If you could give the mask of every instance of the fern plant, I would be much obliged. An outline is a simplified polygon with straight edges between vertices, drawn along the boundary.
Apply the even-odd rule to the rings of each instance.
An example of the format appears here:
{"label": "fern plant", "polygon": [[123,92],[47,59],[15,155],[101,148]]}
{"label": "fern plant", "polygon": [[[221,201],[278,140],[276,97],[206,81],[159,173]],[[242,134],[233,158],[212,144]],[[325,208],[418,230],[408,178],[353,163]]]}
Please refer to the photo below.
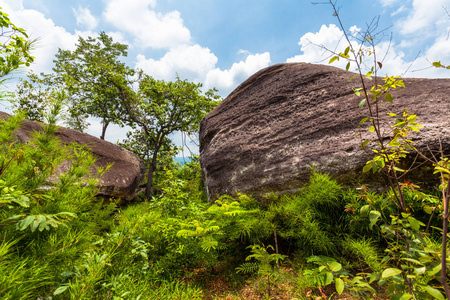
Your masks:
{"label": "fern plant", "polygon": [[276,281],[276,274],[274,269],[275,265],[279,265],[279,262],[285,259],[288,256],[275,253],[270,254],[268,250],[274,251],[273,246],[269,245],[267,247],[263,245],[253,245],[246,248],[251,249],[251,255],[247,256],[246,261],[249,261],[255,258],[256,262],[247,262],[242,264],[236,268],[237,273],[252,273],[257,272],[261,276],[266,279],[266,293],[270,298],[271,291],[271,287]]}

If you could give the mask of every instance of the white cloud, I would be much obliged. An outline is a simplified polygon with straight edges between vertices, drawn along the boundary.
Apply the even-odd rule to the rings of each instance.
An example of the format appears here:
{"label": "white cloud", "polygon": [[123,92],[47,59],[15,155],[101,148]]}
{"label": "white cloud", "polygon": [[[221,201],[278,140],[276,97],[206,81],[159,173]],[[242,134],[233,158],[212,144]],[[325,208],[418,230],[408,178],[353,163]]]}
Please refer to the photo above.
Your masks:
{"label": "white cloud", "polygon": [[77,25],[79,25],[83,26],[89,30],[94,30],[98,25],[98,20],[93,16],[88,8],[84,8],[80,7],[78,9],[72,8],[72,10],[75,16]]}
{"label": "white cloud", "polygon": [[[309,32],[304,35],[300,38],[299,44],[303,53],[287,59],[287,62],[298,62],[321,63],[328,60],[332,55],[328,50],[333,51],[338,53],[343,51],[347,45],[346,44],[343,38],[343,33],[335,24],[330,24],[330,26],[322,25],[319,31],[315,33]],[[355,26],[351,29],[355,31],[357,27]],[[342,61],[342,67],[346,66]]]}
{"label": "white cloud", "polygon": [[350,27],[349,31],[352,36],[356,36],[360,31],[361,33],[361,28],[360,28],[355,25],[351,27]]}
{"label": "white cloud", "polygon": [[[450,77],[450,71],[431,67],[431,62],[440,60],[445,64],[450,64],[450,41],[445,34],[441,34],[436,37],[428,48],[423,53],[414,60],[408,59],[402,49],[405,49],[406,42],[401,42],[399,45],[394,42],[382,42],[375,46],[375,51],[377,58],[383,65],[382,69],[378,71],[378,76],[391,75],[401,75],[407,77],[424,77],[422,78]],[[320,63],[327,64],[332,55],[329,50],[339,53],[343,51],[347,45],[344,39],[342,39],[343,33],[336,25],[332,24],[328,26],[323,25],[319,31],[315,33],[309,32],[301,37],[299,44],[303,53],[288,59],[287,62],[299,62]],[[373,64],[373,55],[363,60],[363,71],[367,71]],[[342,59],[340,61],[336,61],[331,65],[344,69],[348,61]],[[352,42],[353,48],[357,50],[360,46],[357,42]],[[354,70],[356,66],[351,66],[350,71]]]}
{"label": "white cloud", "polygon": [[217,87],[222,95],[226,95],[241,82],[254,73],[262,68],[267,67],[270,63],[270,54],[267,52],[260,54],[248,55],[245,60],[234,64],[227,70],[221,70],[215,67],[218,61],[217,57],[207,48],[197,45],[191,46],[181,46],[173,48],[160,59],[156,60],[151,58],[147,59],[144,55],[137,55],[137,61],[136,68],[144,70],[144,72],[158,79],[173,80],[177,74],[183,79],[187,77],[190,81],[199,82],[203,82],[205,89]]}
{"label": "white cloud", "polygon": [[239,49],[237,53],[238,54],[251,55],[250,51],[242,49]]}
{"label": "white cloud", "polygon": [[254,73],[263,68],[269,66],[270,62],[270,52],[265,52],[261,54],[248,55],[245,61],[241,61],[233,64],[229,70],[221,70],[217,68],[208,72],[205,82],[205,87],[210,88],[215,87],[219,89],[222,93],[229,93],[234,88],[241,82]]}
{"label": "white cloud", "polygon": [[122,32],[118,31],[109,31],[105,33],[112,38],[114,42],[116,42],[127,45],[129,48],[129,49],[133,47],[133,45],[129,43],[125,37]]}
{"label": "white cloud", "polygon": [[52,20],[47,18],[39,11],[28,9],[23,9],[16,10],[7,5],[3,5],[3,8],[6,13],[10,14],[10,18],[15,25],[26,29],[30,39],[36,39],[32,53],[36,58],[31,68],[36,72],[50,72],[53,64],[53,58],[59,48],[68,49],[74,49],[77,38],[79,34],[86,35],[90,32],[76,32],[76,34],[72,34],[66,31],[63,27],[57,26],[55,24]]}
{"label": "white cloud", "polygon": [[[348,45],[344,37],[344,33],[333,23],[328,26],[323,25],[319,31],[315,33],[309,32],[302,36],[299,43],[301,47],[302,54],[287,59],[287,62],[303,62],[328,64],[330,58],[335,55],[329,51],[337,53],[343,52]],[[376,50],[379,59],[383,60],[383,68],[379,73],[393,75],[399,75],[407,70],[408,65],[403,61],[404,53],[396,51],[393,44],[389,45],[389,42],[384,42],[377,45]],[[343,58],[335,62],[330,65],[344,69],[349,62]],[[356,34],[360,29],[353,25],[350,29],[351,34]],[[367,60],[367,65],[363,65],[368,71],[371,67],[372,57]],[[353,49],[359,49],[360,45],[356,42],[352,42]],[[352,65],[349,70],[354,71],[356,66]],[[388,55],[384,58],[384,56],[388,51]]]}
{"label": "white cloud", "polygon": [[151,58],[147,59],[141,54],[137,56],[137,61],[136,68],[144,70],[148,74],[158,79],[171,80],[175,78],[177,73],[182,78],[188,78],[192,81],[201,81],[206,73],[215,67],[218,60],[216,56],[208,49],[196,44],[192,46],[183,45],[170,49],[161,59],[157,60]]}
{"label": "white cloud", "polygon": [[191,38],[189,30],[183,25],[183,21],[179,12],[175,10],[166,14],[158,13],[151,9],[156,6],[156,0],[131,0],[127,1],[119,0],[106,1],[107,5],[104,14],[105,19],[119,29],[127,32],[133,35],[138,43],[144,48],[150,47],[153,48],[170,48],[189,43]]}
{"label": "white cloud", "polygon": [[414,0],[410,12],[406,18],[396,23],[401,34],[432,34],[439,30],[438,25],[443,23],[448,25],[449,23],[448,17],[445,12],[444,7],[450,5],[450,0]]}
{"label": "white cloud", "polygon": [[[5,0],[1,1],[5,3],[1,6],[4,10],[8,7],[11,11],[22,10],[24,9],[23,4],[23,0]],[[6,3],[6,8],[5,6]]]}

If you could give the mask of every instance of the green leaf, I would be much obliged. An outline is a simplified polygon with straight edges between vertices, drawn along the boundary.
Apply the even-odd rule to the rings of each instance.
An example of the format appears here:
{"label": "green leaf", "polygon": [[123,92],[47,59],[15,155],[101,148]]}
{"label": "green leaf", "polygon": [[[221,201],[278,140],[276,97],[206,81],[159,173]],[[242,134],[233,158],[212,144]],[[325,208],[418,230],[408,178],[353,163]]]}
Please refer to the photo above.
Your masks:
{"label": "green leaf", "polygon": [[350,67],[350,62],[348,62],[346,66],[346,71],[348,71]]}
{"label": "green leaf", "polygon": [[364,140],[366,141],[362,142],[361,147],[363,149],[372,141],[369,140]]}
{"label": "green leaf", "polygon": [[58,287],[54,292],[53,295],[55,296],[63,293],[64,292],[68,289],[68,286],[62,286]]}
{"label": "green leaf", "polygon": [[346,47],[346,49],[344,51],[344,56],[348,56],[348,54],[350,50],[350,46]]}
{"label": "green leaf", "polygon": [[370,118],[366,117],[362,119],[359,124],[361,125],[366,122],[366,121]]}
{"label": "green leaf", "polygon": [[333,279],[333,274],[330,272],[326,272],[325,275],[325,284],[323,285],[328,285],[332,283]]}
{"label": "green leaf", "polygon": [[377,220],[381,217],[381,213],[379,211],[373,210],[372,211],[371,210],[369,214],[370,224],[371,222],[370,227],[371,227],[376,224]]}
{"label": "green leaf", "polygon": [[20,231],[22,231],[26,229],[35,219],[35,216],[29,216],[24,219],[18,222],[17,226]]}
{"label": "green leaf", "polygon": [[423,209],[427,214],[431,214],[433,212],[434,208],[430,206],[426,205],[423,207]]}
{"label": "green leaf", "polygon": [[411,227],[413,230],[418,231],[420,230],[420,226],[424,224],[413,217],[408,217],[408,222],[410,223]]}
{"label": "green leaf", "polygon": [[385,278],[394,276],[398,275],[402,273],[402,271],[396,268],[389,268],[385,269],[382,273],[382,278]]}
{"label": "green leaf", "polygon": [[363,173],[366,173],[370,171],[372,167],[372,165],[370,164],[366,164],[363,168]]}
{"label": "green leaf", "polygon": [[442,300],[446,300],[445,299],[441,292],[438,290],[430,286],[422,286],[423,291],[424,290],[430,295],[436,299]]}
{"label": "green leaf", "polygon": [[335,56],[331,58],[329,62],[329,64],[333,63],[334,61],[339,60],[339,57],[337,56]]}
{"label": "green leaf", "polygon": [[37,229],[39,225],[39,221],[36,219],[35,219],[32,224],[31,227],[31,231],[33,232]]}
{"label": "green leaf", "polygon": [[[433,276],[439,272],[441,271],[442,266],[440,262],[439,263],[435,263],[437,264],[433,267],[434,268],[428,269],[427,273],[431,276]],[[420,260],[423,261],[423,259]]]}
{"label": "green leaf", "polygon": [[423,264],[419,261],[415,259],[409,258],[401,258],[401,260],[403,260],[411,262],[415,264],[422,265],[423,267]]}
{"label": "green leaf", "polygon": [[369,212],[370,208],[370,205],[365,205],[363,206],[362,206],[360,210],[360,214],[363,216],[367,216]]}
{"label": "green leaf", "polygon": [[393,170],[399,172],[404,172],[402,173],[406,172],[406,170],[399,168],[395,166],[394,165]]}
{"label": "green leaf", "polygon": [[413,295],[412,295],[408,293],[403,293],[405,294],[392,294],[391,299],[394,300],[408,300],[414,298]]}
{"label": "green leaf", "polygon": [[391,94],[390,93],[386,93],[385,96],[385,100],[390,103],[391,103],[393,102],[393,98]]}
{"label": "green leaf", "polygon": [[369,129],[370,132],[374,132],[375,131],[375,127],[374,126],[370,126]]}
{"label": "green leaf", "polygon": [[364,105],[366,101],[366,98],[365,98],[361,100],[359,104],[359,108],[362,108]]}
{"label": "green leaf", "polygon": [[342,265],[340,263],[336,262],[332,262],[329,266],[331,270],[331,271],[336,272],[340,271],[342,269]]}
{"label": "green leaf", "polygon": [[336,278],[335,284],[337,293],[340,295],[343,293],[344,287],[344,281],[342,279],[338,278]]}

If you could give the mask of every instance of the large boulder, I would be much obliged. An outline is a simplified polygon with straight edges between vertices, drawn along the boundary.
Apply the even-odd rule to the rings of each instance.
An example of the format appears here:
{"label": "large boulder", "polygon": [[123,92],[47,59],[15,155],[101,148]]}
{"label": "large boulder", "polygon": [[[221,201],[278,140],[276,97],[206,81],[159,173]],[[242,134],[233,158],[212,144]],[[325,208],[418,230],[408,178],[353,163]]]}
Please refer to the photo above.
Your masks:
{"label": "large boulder", "polygon": [[[131,152],[112,143],[78,131],[62,127],[57,129],[55,136],[64,144],[76,143],[87,146],[95,156],[97,160],[95,165],[99,167],[104,167],[112,163],[112,167],[101,178],[99,184],[99,195],[107,197],[121,198],[124,202],[132,199],[139,190],[139,185],[145,174],[145,166],[141,159]],[[24,120],[19,128],[15,133],[17,140],[24,143],[29,141],[33,132],[42,131],[42,124],[38,122],[28,120]],[[57,169],[56,173],[63,171],[68,167],[68,162],[64,161]],[[0,112],[0,118],[4,119],[9,117],[8,113]]]}
{"label": "large boulder", "polygon": [[[362,85],[357,79],[348,80],[356,74],[329,66],[299,63],[273,65],[256,73],[240,85],[218,106],[202,120],[200,128],[200,161],[208,196],[211,202],[222,194],[249,193],[257,196],[272,193],[287,193],[296,192],[309,178],[312,165],[318,171],[330,174],[343,183],[351,183],[361,176],[361,169],[372,155],[371,151],[360,149],[361,140],[357,135],[359,122],[367,113],[367,106],[361,109],[357,108],[361,99],[351,90]],[[393,93],[395,101],[382,109],[381,115],[386,116],[387,109],[400,114],[405,108],[418,115],[418,122],[424,126],[420,133],[412,136],[418,148],[427,151],[428,147],[438,150],[440,143],[446,151],[450,150],[450,79],[405,79],[406,89]],[[374,138],[367,135],[367,127],[363,126],[362,131],[366,138]],[[390,131],[385,130],[386,138]]]}

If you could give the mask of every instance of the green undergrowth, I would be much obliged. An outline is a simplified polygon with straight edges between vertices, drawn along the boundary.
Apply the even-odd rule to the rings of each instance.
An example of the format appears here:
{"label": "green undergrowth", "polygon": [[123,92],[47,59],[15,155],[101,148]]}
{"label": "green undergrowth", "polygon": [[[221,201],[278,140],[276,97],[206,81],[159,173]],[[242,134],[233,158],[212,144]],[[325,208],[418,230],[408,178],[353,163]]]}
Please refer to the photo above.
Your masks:
{"label": "green undergrowth", "polygon": [[[373,292],[363,279],[356,279],[359,273],[382,272],[388,266],[397,264],[394,254],[384,251],[392,243],[384,237],[373,223],[367,205],[380,212],[386,218],[397,211],[389,193],[379,194],[366,189],[345,189],[327,175],[312,171],[310,181],[294,195],[270,196],[262,203],[247,195],[223,196],[213,203],[207,203],[203,190],[198,160],[182,165],[171,163],[157,173],[158,193],[148,200],[138,199],[120,207],[111,202],[107,204],[95,197],[97,180],[104,171],[92,167],[95,160],[88,150],[72,145],[62,145],[52,134],[57,126],[47,126],[27,143],[14,143],[13,133],[23,118],[19,115],[2,122],[0,129],[1,148],[0,159],[0,294],[2,299],[214,299],[247,297],[251,294],[261,298],[289,297],[302,299],[309,295],[327,295],[325,287],[332,283],[339,287],[340,282],[354,280],[351,293],[365,295]],[[414,212],[416,220],[426,223],[437,197],[422,198],[405,186],[406,203],[409,211]],[[439,247],[439,216],[430,223],[430,234],[425,237],[430,248]],[[57,170],[63,157],[71,162],[70,167],[63,172]]]}

